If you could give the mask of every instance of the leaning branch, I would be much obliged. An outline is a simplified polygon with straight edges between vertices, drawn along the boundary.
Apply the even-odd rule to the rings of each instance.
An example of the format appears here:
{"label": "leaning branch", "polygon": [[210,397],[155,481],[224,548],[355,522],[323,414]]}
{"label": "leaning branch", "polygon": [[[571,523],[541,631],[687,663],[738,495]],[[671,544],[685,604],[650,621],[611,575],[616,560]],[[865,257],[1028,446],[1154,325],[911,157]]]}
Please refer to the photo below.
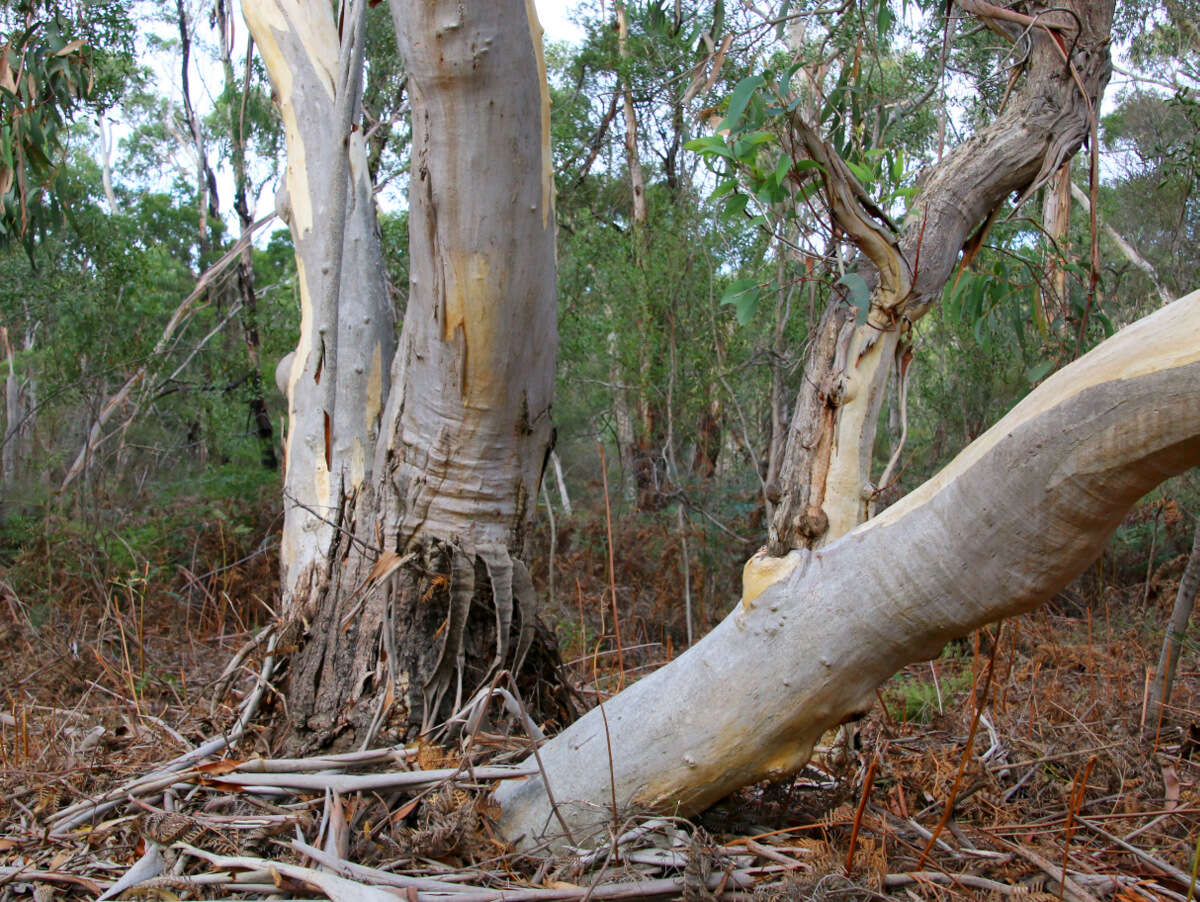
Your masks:
{"label": "leaning branch", "polygon": [[[891,308],[900,304],[908,295],[912,279],[911,271],[894,235],[895,230],[887,216],[871,201],[865,190],[829,143],[822,139],[797,108],[788,114],[791,143],[800,145],[807,157],[820,165],[827,206],[835,222],[867,256],[875,266],[880,276],[879,288],[884,306]],[[800,147],[788,148],[794,158],[801,156],[797,152]],[[880,222],[891,230],[881,227]]]}
{"label": "leaning branch", "polygon": [[151,362],[164,354],[178,330],[198,307],[210,284],[236,260],[244,247],[249,245],[254,233],[274,219],[276,214],[271,214],[252,224],[221,258],[200,276],[193,291],[179,304],[164,328],[149,357],[104,404],[92,425],[84,443],[58,489],[61,494],[83,470],[101,440],[105,426],[114,414],[125,406],[135,389],[147,376]]}
{"label": "leaning branch", "polygon": [[[945,643],[999,619],[1034,609],[1091,564],[1129,508],[1159,482],[1200,462],[1200,290],[1132,325],[1050,378],[928,482],[890,508],[826,547],[771,559],[761,552],[746,565],[742,602],[715,630],[681,656],[589,713],[538,750],[559,811],[576,837],[601,837],[615,818],[632,808],[686,815],[697,812],[742,785],[792,773],[805,764],[823,731],[872,708],[878,685],[907,664],[936,657]],[[508,782],[497,790],[503,833],[513,841],[557,840],[546,789],[541,776]]]}
{"label": "leaning branch", "polygon": [[[1150,280],[1163,303],[1170,303],[1171,297],[1161,282],[1153,265],[1138,253],[1136,249],[1119,233],[1109,224],[1101,220],[1103,229],[1120,251],[1134,266],[1143,271]],[[1087,212],[1091,210],[1090,200],[1087,193],[1077,185],[1072,182],[1071,187],[1072,196]]]}

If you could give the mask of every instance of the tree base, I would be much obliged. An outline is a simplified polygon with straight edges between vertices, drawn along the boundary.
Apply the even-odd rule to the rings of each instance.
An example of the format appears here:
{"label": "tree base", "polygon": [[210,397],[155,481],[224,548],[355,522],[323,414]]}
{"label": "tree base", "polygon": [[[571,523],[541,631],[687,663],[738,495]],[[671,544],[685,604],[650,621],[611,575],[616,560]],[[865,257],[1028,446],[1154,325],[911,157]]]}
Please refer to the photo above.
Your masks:
{"label": "tree base", "polygon": [[468,550],[454,543],[433,539],[407,554],[365,552],[347,536],[332,557],[339,571],[312,606],[316,611],[309,622],[299,621],[285,679],[285,715],[276,726],[276,737],[288,754],[298,755],[407,742],[433,733],[503,669],[512,672],[531,719],[557,729],[571,722],[578,712],[562,671],[561,658],[554,636],[537,618],[533,587],[523,564],[501,547]]}

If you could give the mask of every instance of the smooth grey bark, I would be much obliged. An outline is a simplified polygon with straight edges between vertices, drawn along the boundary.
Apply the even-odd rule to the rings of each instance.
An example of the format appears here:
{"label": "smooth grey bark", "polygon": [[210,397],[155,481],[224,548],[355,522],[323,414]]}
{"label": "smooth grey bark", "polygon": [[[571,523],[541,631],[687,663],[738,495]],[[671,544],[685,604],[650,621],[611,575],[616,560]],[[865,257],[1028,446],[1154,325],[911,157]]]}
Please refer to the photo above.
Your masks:
{"label": "smooth grey bark", "polygon": [[[284,525],[281,546],[282,594],[285,614],[311,618],[330,581],[330,559],[348,504],[371,478],[383,404],[388,392],[394,345],[394,314],[387,288],[362,130],[357,124],[357,82],[350,71],[355,31],[347,27],[340,42],[331,4],[304,0],[243,0],[243,14],[271,78],[285,129],[288,159],[284,185],[277,198],[277,209],[291,231],[296,253],[301,311],[300,339],[287,376],[288,425],[284,441]],[[346,210],[338,226],[329,221],[335,205]],[[344,129],[338,119],[349,109],[350,122]]]}
{"label": "smooth grey bark", "polygon": [[112,182],[111,158],[113,146],[110,127],[106,115],[102,112],[97,118],[99,132],[101,153],[100,157],[102,185],[110,213],[115,214],[121,212],[116,199]]}
{"label": "smooth grey bark", "polygon": [[468,544],[522,547],[552,432],[550,410],[557,343],[553,201],[547,94],[539,24],[523,3],[393,2],[398,41],[406,63],[413,109],[412,170],[410,193],[410,293],[396,372],[399,391],[388,401],[388,436],[379,453],[404,461],[389,474],[404,500],[405,517],[383,536],[390,545],[418,532],[457,537]]}
{"label": "smooth grey bark", "polygon": [[[746,565],[742,600],[716,629],[681,656],[592,711],[542,747],[539,756],[561,816],[577,841],[596,841],[634,809],[690,816],[747,782],[790,774],[804,764],[823,731],[872,708],[876,687],[906,664],[936,656],[945,642],[996,620],[1028,611],[1045,601],[1093,561],[1130,506],[1154,485],[1200,461],[1200,296],[1199,291],[1137,322],[1049,379],[927,483],[839,540],[817,550],[796,550],[779,559],[760,552]],[[562,839],[542,776],[504,783],[497,791],[504,836],[529,844]]]}

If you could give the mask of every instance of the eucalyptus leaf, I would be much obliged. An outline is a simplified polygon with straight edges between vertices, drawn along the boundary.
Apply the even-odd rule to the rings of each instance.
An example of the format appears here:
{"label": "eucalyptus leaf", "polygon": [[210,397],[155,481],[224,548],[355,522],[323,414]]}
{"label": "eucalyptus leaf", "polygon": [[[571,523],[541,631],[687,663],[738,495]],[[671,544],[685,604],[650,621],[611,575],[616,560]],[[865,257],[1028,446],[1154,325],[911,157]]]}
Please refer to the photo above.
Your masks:
{"label": "eucalyptus leaf", "polygon": [[730,130],[736,127],[744,114],[754,92],[763,84],[764,80],[761,74],[744,78],[736,85],[730,97],[726,116],[718,126],[717,131]]}
{"label": "eucalyptus leaf", "polygon": [[743,326],[749,323],[753,317],[757,304],[760,287],[758,282],[753,279],[739,279],[730,284],[724,293],[720,301],[720,306],[734,306],[738,323]]}

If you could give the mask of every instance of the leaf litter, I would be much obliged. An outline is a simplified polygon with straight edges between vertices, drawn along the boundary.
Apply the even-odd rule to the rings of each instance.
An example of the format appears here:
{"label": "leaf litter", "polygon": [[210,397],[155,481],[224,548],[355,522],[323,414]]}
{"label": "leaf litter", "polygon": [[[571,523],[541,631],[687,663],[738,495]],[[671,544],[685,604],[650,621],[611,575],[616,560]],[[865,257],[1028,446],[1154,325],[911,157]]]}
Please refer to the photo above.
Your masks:
{"label": "leaf litter", "polygon": [[[1185,669],[1161,719],[1145,703],[1172,577],[1156,571],[1155,603],[1142,608],[1143,586],[1107,590],[1087,604],[1068,594],[1047,608],[960,641],[934,662],[914,665],[880,692],[880,705],[853,729],[831,733],[809,765],[790,780],[748,787],[694,819],[633,813],[603,847],[555,853],[516,851],[497,834],[494,782],[527,772],[528,734],[476,731],[445,747],[425,743],[288,759],[272,755],[270,721],[280,715],[270,683],[276,641],[250,623],[181,635],[178,619],[111,610],[103,627],[86,631],[68,616],[57,631],[35,626],[18,599],[5,588],[5,705],[0,720],[0,899],[137,898],[161,899],[510,900],[669,898],[741,900],[1005,898],[1144,901],[1190,899],[1200,814],[1194,753],[1200,745],[1200,674]],[[595,653],[574,663],[580,694],[596,699],[671,655],[670,643],[630,643],[625,674],[616,674],[616,656]],[[218,664],[238,659],[232,678]]]}

